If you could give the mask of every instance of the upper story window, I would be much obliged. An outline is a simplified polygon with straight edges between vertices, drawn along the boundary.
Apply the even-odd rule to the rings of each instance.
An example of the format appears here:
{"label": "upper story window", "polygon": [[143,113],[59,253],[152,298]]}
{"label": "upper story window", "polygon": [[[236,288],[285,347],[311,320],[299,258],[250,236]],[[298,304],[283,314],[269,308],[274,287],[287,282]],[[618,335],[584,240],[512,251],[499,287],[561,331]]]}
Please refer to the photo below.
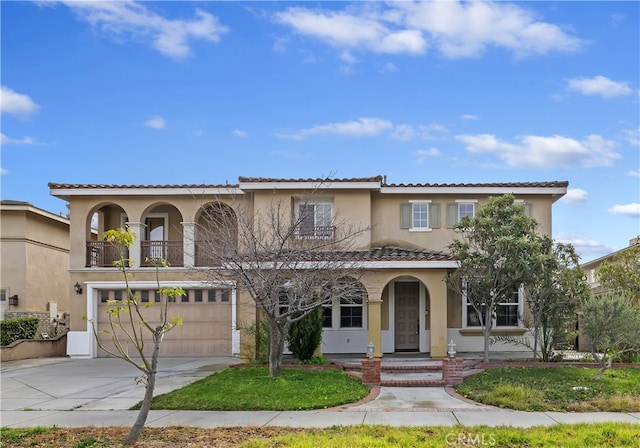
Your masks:
{"label": "upper story window", "polygon": [[0,302],[3,302],[7,300],[8,294],[8,289],[4,288],[1,288],[0,291]]}
{"label": "upper story window", "polygon": [[319,201],[312,203],[301,203],[297,205],[296,215],[298,226],[296,230],[297,237],[304,238],[332,239],[334,235],[333,216],[333,204],[328,201]]}
{"label": "upper story window", "polygon": [[458,206],[458,222],[462,220],[465,217],[473,218],[475,215],[475,202],[461,202],[457,204]]}
{"label": "upper story window", "polygon": [[408,203],[400,205],[400,228],[407,229],[411,231],[430,231],[431,229],[440,227],[440,203],[433,203],[429,200],[412,200]]}
{"label": "upper story window", "polygon": [[456,226],[465,216],[471,218],[475,217],[476,210],[477,200],[456,200],[455,203],[447,204],[447,227],[452,228]]}

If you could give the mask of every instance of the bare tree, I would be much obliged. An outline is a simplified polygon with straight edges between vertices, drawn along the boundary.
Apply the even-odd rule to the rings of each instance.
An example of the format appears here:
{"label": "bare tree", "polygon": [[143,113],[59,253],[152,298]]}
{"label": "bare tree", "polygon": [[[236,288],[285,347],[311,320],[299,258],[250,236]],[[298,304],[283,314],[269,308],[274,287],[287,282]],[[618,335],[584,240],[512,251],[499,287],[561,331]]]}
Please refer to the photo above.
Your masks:
{"label": "bare tree", "polygon": [[292,322],[302,319],[318,307],[339,301],[343,303],[364,302],[365,290],[360,282],[361,272],[357,245],[359,237],[370,229],[338,220],[336,211],[332,207],[323,209],[319,196],[324,180],[311,191],[294,195],[274,191],[269,199],[258,203],[235,196],[224,203],[223,199],[204,207],[203,218],[197,230],[197,250],[204,251],[211,281],[236,282],[238,290],[246,292],[269,323],[270,335],[269,372],[272,377],[280,376],[286,336]]}
{"label": "bare tree", "polygon": [[[135,235],[127,228],[106,231],[103,237],[114,246],[120,256],[113,264],[124,276],[126,298],[107,302],[109,326],[101,331],[109,335],[112,347],[106,346],[98,336],[94,321],[90,322],[99,347],[110,355],[121,359],[137,368],[142,373],[135,381],[145,384],[145,394],[137,417],[123,445],[133,445],[137,441],[147,419],[153,397],[158,366],[158,361],[161,345],[165,334],[178,325],[182,325],[182,319],[178,316],[169,317],[169,303],[186,294],[182,288],[160,287],[158,268],[169,266],[164,259],[146,260],[152,262],[156,268],[157,293],[160,300],[157,305],[152,302],[141,303],[140,298],[131,288],[129,283],[130,275],[129,271],[133,261],[127,258],[127,249],[133,245]],[[151,316],[152,309],[157,310],[159,315],[156,319]],[[149,341],[151,345],[150,355],[146,345]],[[133,351],[133,355],[129,355],[129,349]]]}

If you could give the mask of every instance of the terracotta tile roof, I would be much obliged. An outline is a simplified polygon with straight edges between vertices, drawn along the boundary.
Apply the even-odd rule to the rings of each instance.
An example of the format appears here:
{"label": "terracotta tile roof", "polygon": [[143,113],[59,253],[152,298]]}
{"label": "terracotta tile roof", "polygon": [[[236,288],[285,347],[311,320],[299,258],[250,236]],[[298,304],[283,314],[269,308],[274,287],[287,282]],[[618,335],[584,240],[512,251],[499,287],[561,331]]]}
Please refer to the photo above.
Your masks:
{"label": "terracotta tile roof", "polygon": [[377,176],[362,178],[287,178],[275,178],[253,177],[247,177],[241,176],[238,178],[239,182],[252,183],[262,182],[267,183],[275,183],[279,182],[286,183],[284,182],[290,183],[294,182],[305,183],[314,182],[312,183],[325,182],[382,182],[384,176]]}
{"label": "terracotta tile roof", "polygon": [[238,188],[238,184],[175,184],[153,185],[137,185],[133,184],[129,185],[103,184],[61,184],[50,182],[48,185],[50,189],[195,189],[228,188]]}
{"label": "terracotta tile roof", "polygon": [[434,184],[426,183],[416,184],[410,183],[406,184],[402,183],[398,184],[384,184],[383,187],[417,187],[421,188],[425,187],[440,188],[453,188],[478,187],[489,188],[493,187],[502,188],[516,187],[521,188],[564,188],[568,187],[569,183],[568,181],[550,181],[546,182],[516,182],[494,183],[456,183]]}
{"label": "terracotta tile roof", "polygon": [[370,261],[451,261],[456,260],[450,255],[441,251],[435,251],[424,249],[416,249],[391,246],[387,246],[385,247],[380,247],[372,248],[367,251],[362,252],[363,259]]}
{"label": "terracotta tile roof", "polygon": [[[335,251],[331,252],[333,259],[340,260],[351,260],[360,262],[373,261],[455,261],[455,258],[445,252],[423,249],[405,248],[393,246],[386,246],[384,247],[377,247],[366,250],[358,251],[347,251],[343,252]],[[317,251],[312,252],[306,252],[303,256],[303,261],[322,261],[326,259],[327,252]]]}

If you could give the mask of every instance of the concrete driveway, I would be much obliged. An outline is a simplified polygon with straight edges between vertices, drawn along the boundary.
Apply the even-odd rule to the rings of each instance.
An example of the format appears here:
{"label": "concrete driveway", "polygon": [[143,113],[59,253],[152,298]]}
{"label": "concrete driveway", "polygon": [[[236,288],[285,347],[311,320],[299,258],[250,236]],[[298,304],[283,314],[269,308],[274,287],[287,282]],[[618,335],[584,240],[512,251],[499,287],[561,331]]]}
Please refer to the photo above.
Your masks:
{"label": "concrete driveway", "polygon": [[[3,362],[0,366],[0,411],[29,410],[125,410],[142,400],[144,393],[144,385],[136,383],[135,378],[141,374],[135,367],[119,359],[110,358],[88,359],[72,359],[66,358],[45,358]],[[159,368],[154,395],[166,393],[226,368],[230,365],[240,362],[237,358],[226,357],[208,358],[159,358]]]}

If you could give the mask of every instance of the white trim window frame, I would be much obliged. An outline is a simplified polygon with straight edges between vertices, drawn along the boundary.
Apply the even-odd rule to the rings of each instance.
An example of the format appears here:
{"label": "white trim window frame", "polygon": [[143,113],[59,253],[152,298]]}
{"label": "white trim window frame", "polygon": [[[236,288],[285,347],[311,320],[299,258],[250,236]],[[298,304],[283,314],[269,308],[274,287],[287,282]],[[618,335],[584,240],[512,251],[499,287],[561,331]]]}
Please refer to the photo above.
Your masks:
{"label": "white trim window frame", "polygon": [[298,202],[295,207],[298,226],[296,233],[298,238],[311,239],[322,239],[333,238],[333,224],[334,220],[333,213],[333,203],[329,200],[319,200],[312,202]]}
{"label": "white trim window frame", "polygon": [[[494,311],[494,318],[492,324],[492,328],[520,328],[522,325],[522,315],[524,304],[524,289],[521,287],[512,293],[512,299],[502,302],[498,302]],[[479,317],[471,321],[470,316],[479,313],[469,301],[466,292],[466,282],[464,282],[463,295],[462,318],[463,328],[481,328]],[[515,326],[513,323],[515,318]]]}
{"label": "white trim window frame", "polygon": [[411,226],[409,229],[410,232],[429,232],[433,230],[429,226],[430,219],[429,212],[430,205],[432,201],[430,200],[408,200],[411,205]]}
{"label": "white trim window frame", "polygon": [[459,223],[463,217],[468,216],[471,218],[475,217],[477,200],[454,200],[457,205],[457,222]]}

